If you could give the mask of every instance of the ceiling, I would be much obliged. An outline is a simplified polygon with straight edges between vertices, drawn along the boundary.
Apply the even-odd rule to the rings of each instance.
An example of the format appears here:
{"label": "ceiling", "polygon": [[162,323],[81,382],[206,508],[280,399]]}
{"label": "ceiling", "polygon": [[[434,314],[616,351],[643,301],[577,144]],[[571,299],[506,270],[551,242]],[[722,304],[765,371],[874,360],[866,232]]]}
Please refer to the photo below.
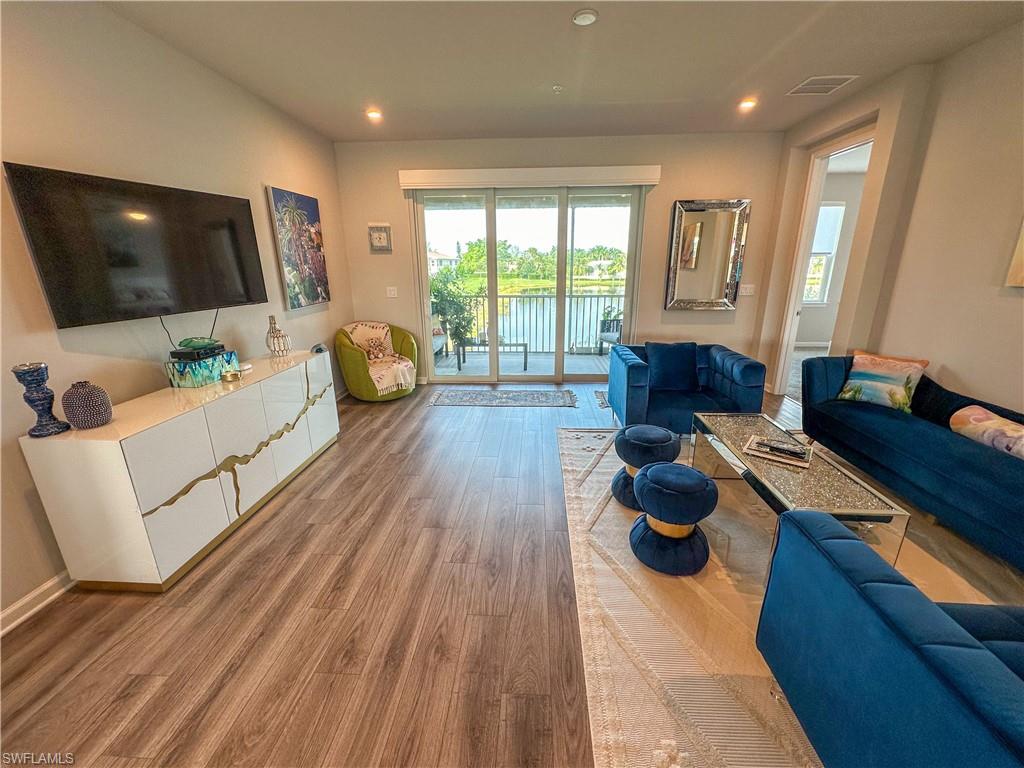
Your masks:
{"label": "ceiling", "polygon": [[[935,61],[1022,18],[1024,4],[1016,2],[632,2],[594,3],[551,2],[127,2],[109,3],[113,10],[331,138],[341,141],[650,134],[702,131],[779,131],[910,64]],[[860,75],[830,97],[785,96],[809,75]],[[581,29],[570,22],[574,10],[595,7],[601,16],[595,25]],[[761,103],[751,114],[739,115],[735,104],[748,94],[757,96]],[[363,114],[370,105],[384,110],[384,120],[373,126]]]}

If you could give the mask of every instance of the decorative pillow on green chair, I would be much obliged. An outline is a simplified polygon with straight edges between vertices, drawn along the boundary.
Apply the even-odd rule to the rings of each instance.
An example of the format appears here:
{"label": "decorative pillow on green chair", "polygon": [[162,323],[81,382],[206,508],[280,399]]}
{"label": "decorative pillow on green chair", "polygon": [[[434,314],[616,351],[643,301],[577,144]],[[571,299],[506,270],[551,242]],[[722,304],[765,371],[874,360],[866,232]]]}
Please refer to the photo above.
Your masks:
{"label": "decorative pillow on green chair", "polygon": [[893,358],[870,354],[855,354],[852,367],[838,398],[872,403],[904,411],[910,414],[910,405],[914,391],[924,372],[923,361]]}

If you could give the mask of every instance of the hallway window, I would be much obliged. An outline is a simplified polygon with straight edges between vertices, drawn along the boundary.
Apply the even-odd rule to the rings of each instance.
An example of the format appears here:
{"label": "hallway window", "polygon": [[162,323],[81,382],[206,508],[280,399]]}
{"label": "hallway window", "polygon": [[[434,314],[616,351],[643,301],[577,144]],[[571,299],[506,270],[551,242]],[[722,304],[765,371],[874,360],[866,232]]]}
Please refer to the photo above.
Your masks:
{"label": "hallway window", "polygon": [[822,303],[827,301],[829,284],[835,255],[839,240],[846,205],[839,203],[823,203],[820,207],[814,235],[811,254],[809,259],[803,292],[803,302]]}

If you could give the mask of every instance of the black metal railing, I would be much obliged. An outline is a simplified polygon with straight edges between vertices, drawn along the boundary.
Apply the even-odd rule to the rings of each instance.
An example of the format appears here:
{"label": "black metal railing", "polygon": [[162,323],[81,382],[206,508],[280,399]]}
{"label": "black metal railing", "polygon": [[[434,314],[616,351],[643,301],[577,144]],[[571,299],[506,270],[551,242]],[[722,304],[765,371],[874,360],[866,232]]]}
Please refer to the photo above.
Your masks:
{"label": "black metal railing", "polygon": [[[530,352],[555,352],[557,296],[548,294],[521,294],[509,295],[499,294],[497,328],[499,339],[506,343],[527,343]],[[573,294],[566,297],[566,321],[565,348],[567,352],[579,354],[597,354],[599,350],[599,336],[602,331],[602,320],[620,318],[624,304],[624,295]],[[468,299],[475,318],[472,334],[478,339],[485,340],[487,332],[487,299],[481,296]]]}

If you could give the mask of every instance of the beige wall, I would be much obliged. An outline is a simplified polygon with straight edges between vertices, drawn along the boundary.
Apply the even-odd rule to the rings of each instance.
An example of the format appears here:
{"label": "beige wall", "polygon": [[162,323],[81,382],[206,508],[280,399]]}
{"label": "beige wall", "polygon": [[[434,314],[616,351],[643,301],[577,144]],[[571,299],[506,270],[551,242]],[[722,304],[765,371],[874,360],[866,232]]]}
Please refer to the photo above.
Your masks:
{"label": "beige wall", "polygon": [[883,352],[931,359],[928,374],[953,389],[1024,412],[1024,289],[1003,287],[1024,208],[1024,25],[1018,25],[968,48],[939,64],[928,106],[929,127],[920,138],[925,152],[879,347]]}
{"label": "beige wall", "polygon": [[772,237],[773,249],[767,290],[762,292],[757,322],[761,332],[757,356],[768,365],[768,388],[784,393],[787,373],[779,358],[787,328],[791,328],[793,317],[787,315],[791,295],[798,300],[799,281],[794,279],[794,264],[812,152],[859,129],[871,126],[874,141],[834,331],[832,350],[838,354],[856,346],[869,347],[879,318],[881,292],[889,268],[898,253],[900,231],[906,220],[905,203],[914,164],[933,67],[923,65],[910,67],[791,128],[785,135],[777,195],[778,205]]}
{"label": "beige wall", "polygon": [[[352,318],[347,262],[345,258],[332,143],[97,4],[2,4],[2,157],[6,160],[246,197],[251,200],[270,303],[222,311],[216,334],[245,358],[263,354],[267,314],[274,312],[300,348],[332,339],[334,328]],[[51,366],[50,386],[59,397],[72,381],[86,378],[107,388],[115,403],[165,386],[160,363],[167,353],[167,341],[156,318],[56,332],[4,183],[2,201],[2,539],[2,605],[6,607],[63,570],[63,564],[16,441],[35,420],[8,368],[21,361],[44,360]],[[319,197],[333,299],[329,305],[285,313],[265,190],[267,183]],[[167,322],[175,338],[208,333],[212,312],[171,317]]]}
{"label": "beige wall", "polygon": [[[753,352],[757,341],[757,297],[740,297],[736,312],[664,311],[664,298],[672,201],[679,199],[722,198],[751,198],[752,206],[743,282],[760,287],[765,274],[782,135],[750,133],[555,139],[342,143],[336,145],[344,227],[351,274],[355,314],[361,319],[390,321],[420,334],[420,314],[415,302],[416,270],[409,204],[398,184],[399,169],[421,169],[658,164],[662,166],[661,182],[647,195],[643,233],[638,305],[634,324],[636,339],[715,341],[743,352]],[[390,255],[369,254],[366,231],[367,222],[389,222],[393,227],[394,252]],[[388,285],[398,288],[397,299],[385,298]]]}

